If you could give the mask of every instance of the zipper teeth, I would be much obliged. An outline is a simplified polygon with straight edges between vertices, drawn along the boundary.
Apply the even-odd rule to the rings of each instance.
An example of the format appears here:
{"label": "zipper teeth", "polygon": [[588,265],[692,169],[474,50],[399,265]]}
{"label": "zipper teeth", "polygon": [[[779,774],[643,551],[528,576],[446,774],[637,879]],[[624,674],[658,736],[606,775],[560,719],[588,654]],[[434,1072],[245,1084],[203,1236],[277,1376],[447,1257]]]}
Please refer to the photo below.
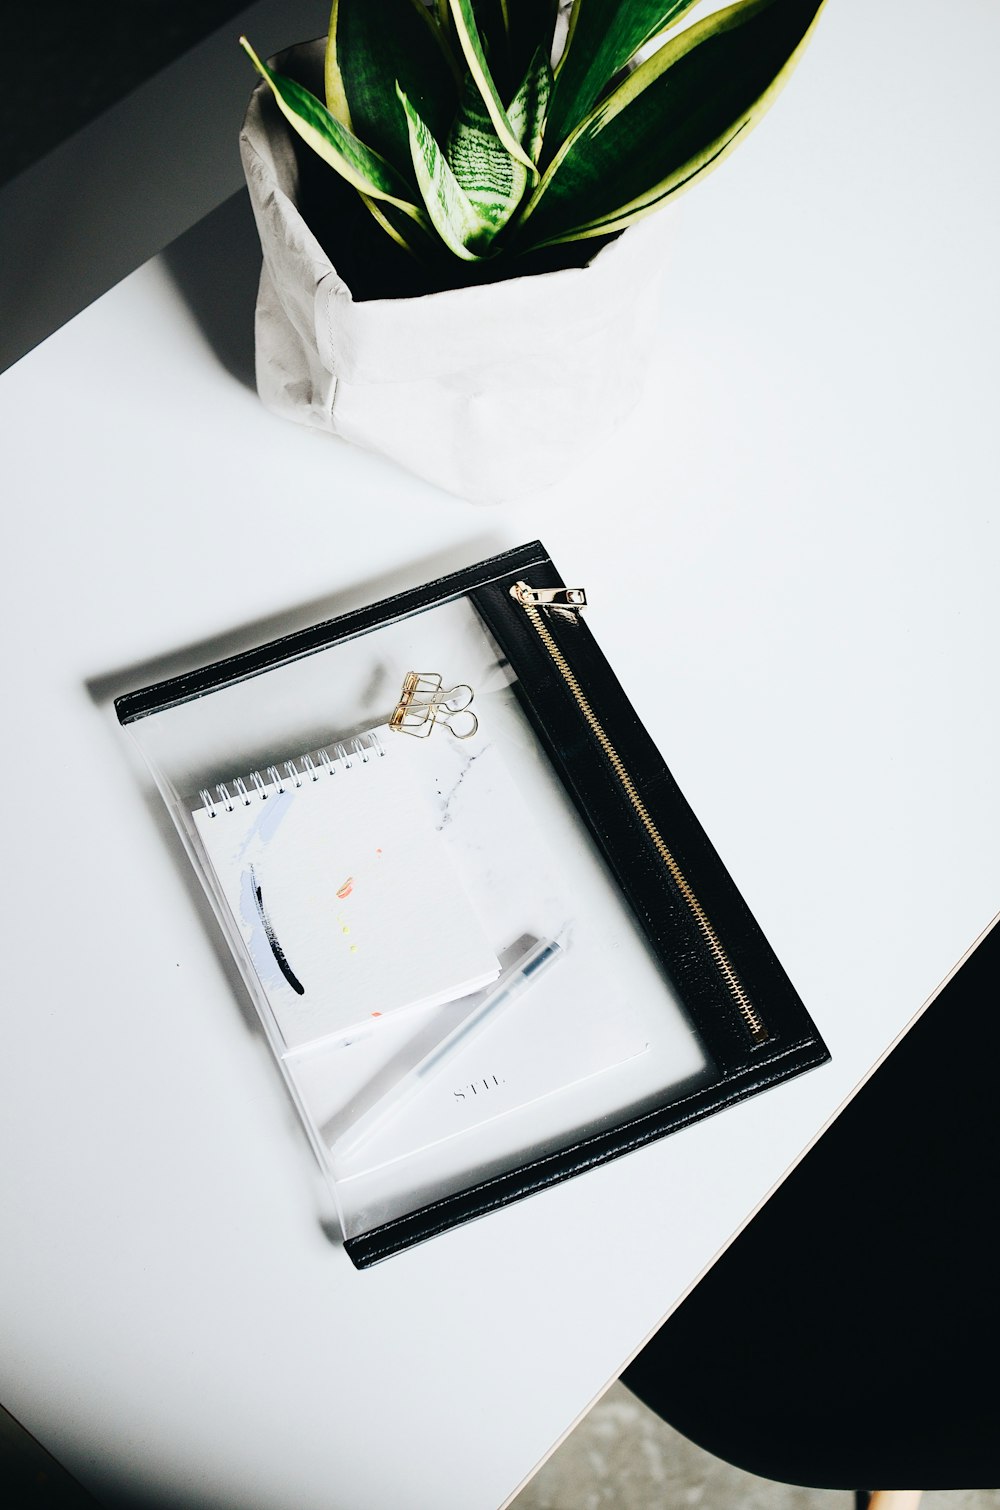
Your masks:
{"label": "zipper teeth", "polygon": [[520,602],[573,696],[614,771],[628,798],[669,872],[694,919],[726,987],[753,1038],[762,1043],[768,1036],[767,1030],[741,982],[711,921],[645,806],[620,756],[608,737],[537,607],[527,602],[518,594]]}

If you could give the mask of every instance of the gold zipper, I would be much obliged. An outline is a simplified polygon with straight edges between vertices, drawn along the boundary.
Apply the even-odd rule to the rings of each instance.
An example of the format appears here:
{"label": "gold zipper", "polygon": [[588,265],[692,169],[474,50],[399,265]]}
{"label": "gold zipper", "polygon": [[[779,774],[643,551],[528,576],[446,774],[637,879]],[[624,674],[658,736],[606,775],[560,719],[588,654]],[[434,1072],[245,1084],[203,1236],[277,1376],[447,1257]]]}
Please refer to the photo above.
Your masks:
{"label": "gold zipper", "polygon": [[582,589],[538,589],[520,581],[511,586],[510,595],[521,605],[572,695],[691,914],[707,946],[725,987],[754,1041],[759,1043],[768,1040],[769,1034],[740,979],[712,923],[670,849],[661,836],[620,756],[605,731],[543,617],[542,607],[574,611],[586,605],[586,595]]}

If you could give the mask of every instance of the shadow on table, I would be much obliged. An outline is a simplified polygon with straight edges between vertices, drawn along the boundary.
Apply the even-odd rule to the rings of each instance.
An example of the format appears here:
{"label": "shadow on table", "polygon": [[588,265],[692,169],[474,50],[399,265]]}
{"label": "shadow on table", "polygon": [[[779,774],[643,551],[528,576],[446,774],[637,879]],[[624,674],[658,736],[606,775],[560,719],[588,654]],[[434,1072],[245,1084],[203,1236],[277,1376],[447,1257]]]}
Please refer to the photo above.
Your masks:
{"label": "shadow on table", "polygon": [[225,369],[242,384],[255,389],[254,348],[254,312],[262,255],[248,195],[244,189],[231,197],[163,250],[163,261],[182,297],[188,305],[205,338]]}
{"label": "shadow on table", "polygon": [[240,625],[200,641],[172,648],[148,660],[105,671],[87,679],[84,685],[93,702],[100,707],[129,691],[178,675],[319,624],[460,569],[510,547],[508,541],[489,529],[415,560],[408,561],[345,588]]}

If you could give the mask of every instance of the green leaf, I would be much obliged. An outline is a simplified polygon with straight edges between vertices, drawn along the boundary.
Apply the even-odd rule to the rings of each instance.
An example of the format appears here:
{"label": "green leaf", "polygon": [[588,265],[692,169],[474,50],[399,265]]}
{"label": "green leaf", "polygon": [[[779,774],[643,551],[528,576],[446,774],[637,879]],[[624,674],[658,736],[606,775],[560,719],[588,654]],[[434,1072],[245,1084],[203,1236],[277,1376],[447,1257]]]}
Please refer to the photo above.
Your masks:
{"label": "green leaf", "polygon": [[557,66],[547,135],[550,157],[585,116],[611,81],[646,42],[674,25],[699,0],[575,0],[570,15],[570,26],[566,44]]}
{"label": "green leaf", "polygon": [[392,87],[397,80],[435,136],[444,139],[458,105],[458,68],[434,18],[418,0],[333,0],[325,58],[325,82],[328,108],[339,121],[410,179],[412,175],[407,121]]}
{"label": "green leaf", "polygon": [[551,90],[552,76],[547,53],[540,48],[535,52],[517,94],[508,108],[508,116],[521,144],[533,162],[537,163],[540,157]]}
{"label": "green leaf", "polygon": [[397,94],[403,107],[408,125],[411,155],[420,191],[432,224],[443,242],[456,256],[469,261],[479,260],[477,242],[481,246],[490,239],[492,231],[490,224],[478,211],[456,179],[444,153],[420,116],[397,84]]}
{"label": "green leaf", "polygon": [[716,166],[764,115],[802,54],[825,0],[741,0],[680,33],[636,70],[582,122],[551,163],[523,213],[518,229],[518,247],[534,247],[619,231]]}
{"label": "green leaf", "polygon": [[559,0],[473,0],[477,27],[501,99],[509,99],[518,89],[536,51],[540,48],[548,59],[551,53]]}
{"label": "green leaf", "polygon": [[450,0],[453,19],[460,44],[468,66],[498,136],[512,156],[523,164],[533,176],[537,176],[535,167],[521,146],[508,118],[487,63],[482,41],[480,37],[473,8],[473,0]]}
{"label": "green leaf", "polygon": [[548,64],[551,57],[554,31],[560,0],[503,0],[507,23],[508,50],[515,83],[523,77],[531,65],[536,51],[541,50]]}
{"label": "green leaf", "polygon": [[432,240],[432,229],[429,223],[423,225],[383,200],[377,200],[363,194],[361,199],[381,229],[399,246],[420,262],[427,261],[433,254],[435,244]]}
{"label": "green leaf", "polygon": [[281,111],[297,134],[325,161],[361,193],[392,204],[420,223],[424,218],[423,212],[406,197],[408,191],[405,183],[393,167],[359,140],[331,114],[324,104],[299,84],[271,69],[259,59],[246,39],[239,39],[258,71],[270,87]]}
{"label": "green leaf", "polygon": [[527,185],[527,171],[521,162],[515,161],[497,136],[478,90],[470,75],[447,144],[447,160],[457,182],[484,223],[494,234],[506,224],[520,204]]}

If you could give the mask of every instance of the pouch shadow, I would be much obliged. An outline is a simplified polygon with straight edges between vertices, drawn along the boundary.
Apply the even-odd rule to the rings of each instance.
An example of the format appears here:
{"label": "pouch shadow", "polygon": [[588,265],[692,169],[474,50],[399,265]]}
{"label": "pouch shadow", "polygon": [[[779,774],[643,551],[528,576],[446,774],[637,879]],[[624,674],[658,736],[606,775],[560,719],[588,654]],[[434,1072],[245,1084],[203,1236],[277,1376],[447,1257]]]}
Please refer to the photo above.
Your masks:
{"label": "pouch shadow", "polygon": [[415,561],[409,561],[331,594],[316,598],[139,662],[102,672],[86,680],[85,689],[94,703],[101,706],[130,691],[249,650],[308,627],[326,622],[360,607],[372,605],[399,592],[432,581],[509,548],[510,542],[490,532],[460,542]]}

